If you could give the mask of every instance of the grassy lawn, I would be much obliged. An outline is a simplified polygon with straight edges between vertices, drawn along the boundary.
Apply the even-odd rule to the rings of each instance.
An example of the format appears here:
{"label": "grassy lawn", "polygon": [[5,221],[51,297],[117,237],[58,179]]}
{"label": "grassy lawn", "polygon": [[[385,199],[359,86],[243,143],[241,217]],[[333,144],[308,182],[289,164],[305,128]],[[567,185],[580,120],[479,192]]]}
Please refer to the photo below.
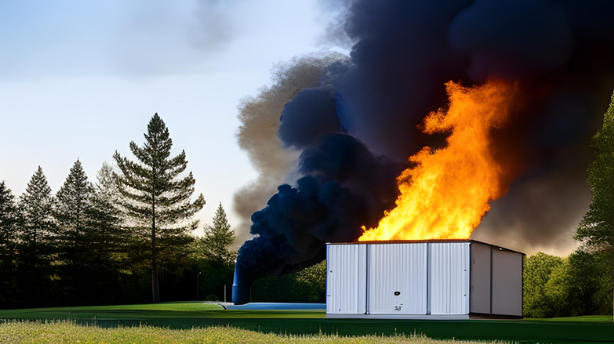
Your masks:
{"label": "grassy lawn", "polygon": [[533,321],[556,322],[578,322],[601,323],[605,323],[609,324],[613,323],[612,316],[602,315],[591,315],[587,316],[568,317],[554,318],[549,318],[527,319]]}
{"label": "grassy lawn", "polygon": [[9,310],[0,310],[0,319],[46,319],[61,320],[92,319],[103,320],[107,319],[116,320],[138,320],[192,318],[210,318],[214,319],[225,318],[304,318],[325,318],[325,312],[320,310],[227,310],[218,305],[199,302],[170,302],[168,303],[125,305],[70,307],[40,308]]}
{"label": "grassy lawn", "polygon": [[325,335],[321,334],[311,335],[268,334],[236,328],[226,327],[193,328],[181,330],[148,326],[134,327],[119,327],[107,329],[96,327],[85,327],[64,321],[51,323],[13,322],[0,325],[0,343],[131,343],[252,343],[256,344],[283,343],[353,343],[416,344],[420,343],[429,344],[443,344],[452,343],[452,341],[433,340],[421,335],[402,335],[381,337],[373,335],[354,337],[342,337],[335,335]]}
{"label": "grassy lawn", "polygon": [[450,321],[416,320],[342,319],[326,319],[324,310],[225,310],[220,306],[198,302],[175,302],[171,303],[111,306],[47,308],[12,310],[0,310],[1,333],[15,320],[67,320],[74,326],[80,325],[95,328],[105,327],[111,330],[120,328],[146,326],[161,329],[189,331],[194,328],[227,327],[263,333],[283,334],[295,336],[311,336],[320,334],[346,336],[354,336],[383,335],[387,336],[421,334],[434,339],[447,339],[491,341],[497,340],[526,343],[541,342],[614,342],[614,327],[609,316],[598,316],[546,319],[512,320],[472,320]]}

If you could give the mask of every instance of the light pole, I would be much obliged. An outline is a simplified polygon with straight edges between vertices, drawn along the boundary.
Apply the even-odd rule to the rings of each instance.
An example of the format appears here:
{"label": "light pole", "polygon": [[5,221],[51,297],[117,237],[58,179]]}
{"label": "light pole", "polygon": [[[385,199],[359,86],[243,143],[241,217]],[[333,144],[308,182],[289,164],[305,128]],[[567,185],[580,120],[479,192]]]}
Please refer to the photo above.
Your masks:
{"label": "light pole", "polygon": [[198,271],[196,277],[196,299],[198,302],[199,298],[199,276],[201,273],[202,272]]}

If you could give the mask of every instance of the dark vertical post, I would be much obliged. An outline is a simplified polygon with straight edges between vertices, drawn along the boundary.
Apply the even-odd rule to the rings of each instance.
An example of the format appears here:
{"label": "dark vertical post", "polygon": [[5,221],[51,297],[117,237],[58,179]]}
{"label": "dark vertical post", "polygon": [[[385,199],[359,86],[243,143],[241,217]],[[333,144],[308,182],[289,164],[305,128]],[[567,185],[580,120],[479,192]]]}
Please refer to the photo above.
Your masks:
{"label": "dark vertical post", "polygon": [[199,298],[199,275],[202,273],[199,271],[197,271],[196,278],[196,299],[198,302]]}
{"label": "dark vertical post", "polygon": [[490,314],[494,313],[493,312],[493,246],[490,246]]}

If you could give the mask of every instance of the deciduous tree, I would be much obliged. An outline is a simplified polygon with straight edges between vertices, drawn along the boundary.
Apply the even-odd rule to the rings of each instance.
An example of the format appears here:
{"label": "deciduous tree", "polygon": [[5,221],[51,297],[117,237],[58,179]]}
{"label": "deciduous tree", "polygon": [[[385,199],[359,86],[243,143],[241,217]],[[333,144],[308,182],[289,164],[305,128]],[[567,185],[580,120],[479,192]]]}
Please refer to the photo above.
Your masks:
{"label": "deciduous tree", "polygon": [[590,252],[601,255],[609,261],[609,273],[614,282],[614,94],[612,100],[605,114],[602,127],[592,139],[592,143],[595,159],[588,168],[588,176],[587,180],[592,192],[592,201],[577,229],[574,238],[581,243],[584,249]]}
{"label": "deciduous tree", "polygon": [[523,315],[526,317],[546,317],[555,316],[554,308],[548,295],[546,286],[551,277],[552,273],[563,264],[564,260],[561,258],[540,252],[525,259],[523,270]]}

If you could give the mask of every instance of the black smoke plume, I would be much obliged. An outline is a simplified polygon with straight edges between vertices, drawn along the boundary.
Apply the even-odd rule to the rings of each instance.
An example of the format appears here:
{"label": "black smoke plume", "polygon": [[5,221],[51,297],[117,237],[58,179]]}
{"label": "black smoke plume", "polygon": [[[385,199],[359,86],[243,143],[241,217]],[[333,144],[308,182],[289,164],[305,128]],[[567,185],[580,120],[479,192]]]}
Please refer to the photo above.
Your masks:
{"label": "black smoke plume", "polygon": [[245,243],[239,252],[236,269],[250,271],[250,280],[269,274],[285,274],[324,259],[324,241],[356,241],[363,225],[372,226],[393,206],[396,193],[395,177],[406,165],[407,159],[425,145],[436,146],[443,143],[445,136],[425,136],[416,127],[427,113],[446,105],[445,81],[460,81],[467,86],[478,85],[491,78],[515,83],[519,91],[509,126],[493,130],[493,153],[505,171],[509,194],[492,203],[492,208],[473,237],[521,250],[569,248],[573,229],[590,202],[590,193],[584,183],[586,166],[590,160],[589,140],[599,125],[614,86],[614,8],[614,2],[606,0],[448,0],[432,1],[388,0],[341,1],[348,6],[343,21],[334,25],[345,33],[344,41],[354,41],[349,61],[333,61],[327,68],[325,87],[305,87],[281,110],[277,133],[282,147],[301,152],[296,172],[299,178],[294,187],[282,185],[264,209],[253,214],[251,232],[258,237]]}

